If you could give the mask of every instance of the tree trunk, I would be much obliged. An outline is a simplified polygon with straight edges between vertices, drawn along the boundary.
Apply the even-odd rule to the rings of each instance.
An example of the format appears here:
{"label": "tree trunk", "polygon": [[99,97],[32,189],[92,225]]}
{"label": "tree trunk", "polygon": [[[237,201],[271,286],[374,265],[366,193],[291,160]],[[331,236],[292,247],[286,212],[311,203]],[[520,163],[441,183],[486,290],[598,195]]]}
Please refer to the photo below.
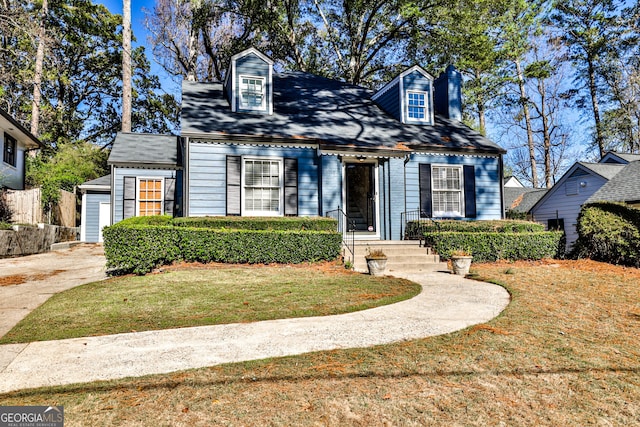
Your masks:
{"label": "tree trunk", "polygon": [[532,126],[528,101],[522,68],[519,59],[516,59],[515,61],[518,82],[526,128],[527,136],[527,142],[529,153],[529,157],[531,168],[531,172],[532,184],[534,188],[538,188],[537,162],[535,156],[535,149]]}
{"label": "tree trunk", "polygon": [[538,88],[540,96],[540,117],[542,121],[543,133],[544,170],[546,188],[551,188],[553,184],[552,181],[551,156],[551,134],[549,123],[549,119],[547,115],[546,106],[547,99],[546,98],[546,90],[544,84],[544,80],[540,78],[538,81]]}
{"label": "tree trunk", "polygon": [[132,88],[131,31],[131,5],[130,0],[123,0],[123,41],[122,64],[122,121],[122,132],[131,132],[132,126]]}
{"label": "tree trunk", "polygon": [[48,0],[43,0],[38,33],[38,42],[35,65],[34,76],[34,81],[30,130],[30,131],[36,138],[39,134],[39,126],[40,106],[42,95],[41,85],[42,83],[44,57],[46,30],[46,21],[48,14]]}
{"label": "tree trunk", "polygon": [[[483,96],[480,94],[478,94],[477,97],[476,107],[478,111],[478,115],[479,131],[482,135],[486,135],[486,111]],[[479,70],[475,70],[475,77],[478,82],[481,78],[481,74]]]}
{"label": "tree trunk", "polygon": [[597,96],[597,92],[595,72],[595,69],[592,58],[588,58],[588,68],[589,88],[594,118],[596,134],[596,142],[599,150],[600,158],[604,157],[605,153],[604,140],[602,133],[602,126],[600,118],[599,107]]}

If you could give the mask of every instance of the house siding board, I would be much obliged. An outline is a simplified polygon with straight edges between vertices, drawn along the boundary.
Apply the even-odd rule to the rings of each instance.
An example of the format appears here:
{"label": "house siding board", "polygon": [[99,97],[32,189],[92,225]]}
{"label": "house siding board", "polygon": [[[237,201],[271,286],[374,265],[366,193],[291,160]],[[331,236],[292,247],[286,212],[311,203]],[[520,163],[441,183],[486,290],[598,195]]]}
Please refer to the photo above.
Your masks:
{"label": "house siding board", "polygon": [[87,192],[85,200],[86,202],[86,208],[84,220],[86,233],[84,241],[89,242],[99,242],[99,212],[101,203],[110,203],[110,193],[106,192],[99,193],[97,192]]}
{"label": "house siding board", "polygon": [[294,158],[298,160],[298,216],[314,216],[318,214],[318,188],[317,184],[318,172],[315,149],[304,148],[272,147],[196,142],[190,142],[189,154],[190,160],[188,185],[189,201],[189,216],[224,216],[226,212],[226,159],[228,155],[280,158]]}
{"label": "house siding board", "polygon": [[397,240],[401,239],[401,213],[405,211],[405,194],[404,190],[405,186],[404,167],[403,163],[405,159],[392,158],[387,162],[389,169],[389,185],[385,188],[389,192],[388,197],[389,206],[383,210],[391,217],[385,222],[390,225],[388,238],[392,240]]}
{"label": "house siding board", "polygon": [[419,192],[419,164],[443,165],[465,165],[474,166],[476,202],[476,215],[474,219],[483,220],[499,219],[502,217],[501,206],[499,167],[500,162],[498,157],[465,156],[449,155],[413,154],[406,166],[406,210],[410,211],[419,209],[420,203]]}
{"label": "house siding board", "polygon": [[399,83],[397,82],[387,89],[385,93],[378,97],[375,102],[386,112],[397,120],[401,120],[400,111],[400,103]]}
{"label": "house siding board", "polygon": [[[432,81],[417,71],[414,71],[403,77],[403,86],[405,92],[412,90],[426,92],[428,99],[426,100],[427,110],[427,120],[425,121],[409,119],[407,115],[405,118],[405,123],[416,124],[433,124],[431,119],[433,106],[433,100]],[[408,103],[408,97],[405,96],[405,102]]]}
{"label": "house siding board", "polygon": [[535,206],[531,212],[534,220],[543,224],[546,226],[550,219],[562,218],[564,221],[565,230],[567,238],[567,248],[569,250],[578,237],[576,228],[577,218],[580,210],[583,203],[603,185],[607,182],[604,179],[594,174],[588,175],[581,175],[581,181],[585,181],[585,187],[577,186],[577,194],[571,195],[566,195],[564,183],[557,183],[555,189],[550,190],[549,194],[543,202]]}
{"label": "house siding board", "polygon": [[113,189],[114,193],[114,202],[112,208],[113,223],[119,222],[123,219],[124,187],[124,177],[128,177],[163,178],[169,178],[176,177],[178,171],[166,169],[153,169],[131,168],[127,168],[113,167],[114,181],[114,185]]}
{"label": "house siding board", "polygon": [[[270,93],[269,69],[270,65],[258,56],[252,53],[251,53],[237,59],[235,67],[236,90],[239,90],[240,86],[240,76],[244,76],[261,77],[265,79],[265,98],[266,112],[250,110],[253,113],[267,113],[270,107],[269,102],[270,102],[268,94]],[[236,98],[236,107],[237,111],[243,111],[240,107],[240,97],[239,94]]]}
{"label": "house siding board", "polygon": [[334,210],[340,207],[344,209],[342,205],[342,164],[337,156],[321,156],[322,168],[322,215],[324,216],[329,211]]}

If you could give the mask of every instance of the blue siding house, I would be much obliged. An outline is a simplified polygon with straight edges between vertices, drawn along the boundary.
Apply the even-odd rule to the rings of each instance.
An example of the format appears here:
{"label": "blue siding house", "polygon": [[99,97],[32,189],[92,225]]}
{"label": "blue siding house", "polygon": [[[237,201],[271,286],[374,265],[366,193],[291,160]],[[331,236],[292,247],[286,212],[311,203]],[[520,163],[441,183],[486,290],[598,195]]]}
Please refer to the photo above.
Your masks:
{"label": "blue siding house", "polygon": [[182,88],[181,133],[179,137],[127,134],[118,135],[110,158],[112,222],[118,221],[129,216],[165,212],[181,216],[229,215],[254,216],[324,216],[339,209],[354,223],[357,236],[363,239],[401,240],[404,214],[410,210],[426,218],[497,219],[503,217],[502,174],[503,149],[461,122],[460,74],[451,66],[437,80],[419,66],[411,67],[376,92],[357,86],[301,72],[274,72],[273,61],[252,47],[232,57],[224,82],[210,83],[183,82]]}

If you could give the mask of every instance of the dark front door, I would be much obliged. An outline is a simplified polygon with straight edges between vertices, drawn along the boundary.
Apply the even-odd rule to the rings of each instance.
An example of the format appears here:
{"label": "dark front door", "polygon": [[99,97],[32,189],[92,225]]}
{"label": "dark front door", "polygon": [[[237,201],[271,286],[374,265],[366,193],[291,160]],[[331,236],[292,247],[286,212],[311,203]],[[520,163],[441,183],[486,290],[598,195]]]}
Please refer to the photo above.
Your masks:
{"label": "dark front door", "polygon": [[346,200],[347,214],[355,226],[355,231],[362,232],[376,232],[375,182],[374,178],[375,164],[365,163],[348,163],[346,166]]}

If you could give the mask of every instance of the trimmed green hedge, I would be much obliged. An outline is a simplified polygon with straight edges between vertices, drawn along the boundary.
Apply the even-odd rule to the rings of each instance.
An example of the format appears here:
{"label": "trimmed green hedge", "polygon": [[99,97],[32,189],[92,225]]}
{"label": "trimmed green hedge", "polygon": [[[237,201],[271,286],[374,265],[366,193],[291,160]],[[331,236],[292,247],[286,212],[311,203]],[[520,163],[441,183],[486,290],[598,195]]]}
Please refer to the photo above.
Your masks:
{"label": "trimmed green hedge", "polygon": [[181,217],[173,219],[172,224],[178,227],[212,228],[217,229],[223,228],[228,229],[261,230],[295,230],[335,231],[337,227],[335,219],[316,217]]}
{"label": "trimmed green hedge", "polygon": [[640,209],[633,208],[622,204],[601,202],[582,206],[577,223],[577,229],[579,237],[574,246],[573,256],[585,257],[609,263],[640,267]]}
{"label": "trimmed green hedge", "polygon": [[[432,221],[422,222],[419,225],[424,233],[441,232],[457,232],[480,233],[488,232],[517,233],[523,233],[540,232],[545,231],[544,225],[535,222],[516,220],[480,220],[476,221],[460,220],[436,220]],[[409,222],[406,228],[415,227],[419,224],[413,222]]]}
{"label": "trimmed green hedge", "polygon": [[[342,236],[336,231],[337,223],[333,220],[332,231],[303,230],[302,225],[294,226],[295,219],[280,219],[292,229],[281,230],[275,229],[264,230],[191,227],[173,225],[170,217],[147,217],[151,219],[130,218],[104,229],[103,234],[107,267],[113,269],[115,274],[133,273],[138,274],[145,274],[159,266],[182,260],[202,262],[257,263],[297,263],[336,259],[340,255]],[[251,225],[251,221],[235,221],[237,227],[246,224]],[[309,223],[308,218],[300,218],[299,223],[304,224]],[[270,221],[275,226],[278,221]],[[143,224],[148,221],[151,225]]]}
{"label": "trimmed green hedge", "polygon": [[445,231],[443,232],[425,233],[426,245],[431,247],[445,260],[450,259],[451,253],[457,250],[463,250],[471,253],[475,262],[489,262],[501,259],[510,260],[534,260],[546,258],[554,258],[563,255],[563,232],[554,231],[528,232],[457,232]]}

